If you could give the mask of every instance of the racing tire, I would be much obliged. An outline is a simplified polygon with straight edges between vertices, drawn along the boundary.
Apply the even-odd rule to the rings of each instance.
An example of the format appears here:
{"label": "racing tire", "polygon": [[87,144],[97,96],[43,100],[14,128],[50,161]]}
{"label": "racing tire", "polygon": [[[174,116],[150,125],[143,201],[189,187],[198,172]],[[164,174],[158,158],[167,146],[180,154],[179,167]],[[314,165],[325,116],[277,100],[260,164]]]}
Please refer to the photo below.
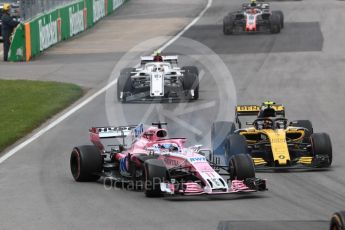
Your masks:
{"label": "racing tire", "polygon": [[218,155],[224,155],[225,151],[225,145],[226,141],[231,134],[233,134],[236,128],[234,123],[233,122],[223,121],[217,121],[212,124],[211,133],[211,143],[213,154]]}
{"label": "racing tire", "polygon": [[232,157],[239,154],[247,154],[249,153],[248,146],[246,139],[243,135],[235,134],[229,136],[226,142],[225,147],[226,156],[230,159]]}
{"label": "racing tire", "polygon": [[117,97],[118,101],[126,102],[126,99],[124,95],[122,99],[121,98],[121,92],[131,92],[132,90],[131,73],[136,69],[130,68],[126,68],[122,70],[118,79],[117,86]]}
{"label": "racing tire", "polygon": [[150,159],[145,161],[144,165],[145,169],[145,181],[144,188],[146,197],[159,197],[163,195],[160,188],[160,183],[165,181],[167,177],[167,171],[166,166],[165,166],[163,161],[158,159]]}
{"label": "racing tire", "polygon": [[191,73],[197,75],[199,75],[199,71],[197,67],[195,66],[185,66],[180,69],[186,72],[189,73]]}
{"label": "racing tire", "polygon": [[224,17],[223,22],[223,34],[225,35],[229,35],[233,34],[233,30],[234,24],[232,17],[229,15],[228,15]]}
{"label": "racing tire", "polygon": [[345,211],[339,211],[341,212],[337,212],[332,215],[330,223],[330,230],[345,230]]}
{"label": "racing tire", "polygon": [[312,155],[315,157],[316,156],[320,156],[324,155],[328,156],[329,160],[330,161],[326,164],[323,164],[323,167],[328,167],[331,165],[332,161],[332,145],[331,140],[328,134],[326,133],[315,133],[310,136],[311,146]]}
{"label": "racing tire", "polygon": [[199,76],[197,74],[185,72],[183,79],[183,89],[186,91],[194,90],[194,95],[193,100],[197,100],[199,97]]}
{"label": "racing tire", "polygon": [[232,156],[229,163],[229,166],[230,180],[244,180],[248,178],[255,178],[255,169],[253,161],[250,155],[248,154],[239,154]]}
{"label": "racing tire", "polygon": [[272,15],[273,13],[279,15],[280,19],[280,26],[282,30],[284,27],[284,15],[282,11],[278,10],[279,11],[272,11]]}
{"label": "racing tire", "polygon": [[294,121],[292,126],[295,127],[301,127],[306,129],[304,138],[304,142],[305,142],[309,143],[310,141],[310,137],[313,133],[313,126],[311,122],[312,121],[306,120],[297,120],[295,121]]}
{"label": "racing tire", "polygon": [[270,19],[270,32],[273,34],[280,33],[281,27],[281,23],[279,14],[278,14],[274,12],[272,12]]}
{"label": "racing tire", "polygon": [[82,146],[76,147],[72,150],[70,160],[70,167],[72,175],[75,181],[82,182],[96,181],[100,178],[100,174],[102,171],[103,159],[99,151],[95,146],[91,145],[86,145]]}

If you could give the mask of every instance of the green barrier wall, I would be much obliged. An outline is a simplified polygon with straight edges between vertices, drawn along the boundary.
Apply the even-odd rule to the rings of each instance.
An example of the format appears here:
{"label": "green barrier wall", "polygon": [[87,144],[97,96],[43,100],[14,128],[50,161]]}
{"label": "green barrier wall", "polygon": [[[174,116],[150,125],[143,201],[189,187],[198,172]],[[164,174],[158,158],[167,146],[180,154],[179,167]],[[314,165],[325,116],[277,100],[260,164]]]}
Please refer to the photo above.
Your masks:
{"label": "green barrier wall", "polygon": [[[24,61],[36,56],[51,46],[63,40],[66,40],[87,29],[93,26],[95,23],[114,11],[127,1],[125,0],[81,0],[72,4],[61,7],[29,21],[30,33],[26,33],[25,30],[28,26],[20,25],[15,32],[9,55],[9,61]],[[24,34],[30,34],[29,40]],[[25,56],[29,53],[29,57]]]}
{"label": "green barrier wall", "polygon": [[25,54],[26,50],[25,45],[25,30],[24,25],[20,24],[16,29],[15,33],[14,34],[11,46],[11,48],[9,51],[9,56],[11,61],[20,61],[25,60]]}

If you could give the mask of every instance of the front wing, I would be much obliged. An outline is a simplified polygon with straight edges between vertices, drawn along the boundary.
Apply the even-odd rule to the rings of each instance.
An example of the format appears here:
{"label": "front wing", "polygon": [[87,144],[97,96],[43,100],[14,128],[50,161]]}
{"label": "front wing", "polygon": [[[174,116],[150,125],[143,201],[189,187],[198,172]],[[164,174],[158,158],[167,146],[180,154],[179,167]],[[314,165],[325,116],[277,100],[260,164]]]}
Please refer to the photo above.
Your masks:
{"label": "front wing", "polygon": [[[187,183],[183,183],[182,186],[175,186],[178,184],[168,183],[161,183],[160,186],[161,191],[166,194],[173,195],[195,196],[202,195],[214,195],[237,194],[244,194],[267,190],[266,185],[266,181],[258,178],[249,178],[243,181],[241,180],[235,180],[231,181],[231,184],[227,190],[212,190],[206,186],[203,188],[196,183],[191,182]],[[180,188],[183,187],[183,189]]]}

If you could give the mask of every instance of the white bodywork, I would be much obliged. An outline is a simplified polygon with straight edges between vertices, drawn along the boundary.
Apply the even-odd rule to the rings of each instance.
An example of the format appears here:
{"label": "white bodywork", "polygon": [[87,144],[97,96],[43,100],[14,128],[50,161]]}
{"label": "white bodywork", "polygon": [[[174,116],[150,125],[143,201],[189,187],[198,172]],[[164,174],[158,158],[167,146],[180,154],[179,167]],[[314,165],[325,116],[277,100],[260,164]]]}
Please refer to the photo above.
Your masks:
{"label": "white bodywork", "polygon": [[154,62],[153,57],[151,56],[145,56],[141,58],[141,62],[140,67],[136,68],[131,77],[139,88],[140,87],[150,86],[150,97],[160,97],[164,96],[164,86],[167,84],[173,86],[180,84],[179,78],[183,77],[183,72],[177,65],[178,56],[163,56],[163,62]]}

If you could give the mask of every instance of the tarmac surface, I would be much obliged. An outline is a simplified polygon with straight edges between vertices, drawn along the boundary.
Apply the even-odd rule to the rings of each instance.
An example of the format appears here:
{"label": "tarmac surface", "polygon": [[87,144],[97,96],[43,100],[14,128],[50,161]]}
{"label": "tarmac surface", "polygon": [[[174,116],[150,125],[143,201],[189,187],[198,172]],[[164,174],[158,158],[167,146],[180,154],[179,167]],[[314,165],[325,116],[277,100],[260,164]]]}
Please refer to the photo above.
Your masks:
{"label": "tarmac surface", "polygon": [[[345,71],[344,45],[345,30],[334,30],[334,25],[345,19],[343,12],[345,2],[313,0],[273,2],[271,8],[284,11],[286,25],[281,33],[276,35],[266,34],[223,36],[221,28],[223,16],[229,12],[238,9],[242,1],[215,0],[204,16],[178,40],[164,51],[169,54],[177,53],[181,56],[180,65],[196,64],[201,71],[200,100],[189,103],[160,104],[156,103],[134,104],[121,104],[115,99],[116,87],[111,88],[0,165],[0,217],[1,229],[212,229],[327,229],[331,213],[345,208],[345,181],[343,128],[345,123],[344,113]],[[75,183],[69,171],[69,154],[74,146],[88,144],[88,130],[91,126],[132,124],[142,122],[149,124],[154,121],[167,121],[171,136],[183,136],[189,138],[191,144],[210,145],[210,128],[213,120],[232,120],[234,115],[233,106],[237,104],[258,104],[267,99],[284,104],[287,109],[287,119],[310,119],[313,123],[315,132],[328,132],[332,138],[334,159],[330,170],[317,172],[259,173],[259,177],[267,179],[269,191],[248,196],[202,197],[173,199],[169,198],[148,199],[141,193],[116,188],[106,189],[101,181],[97,183]],[[157,4],[151,5],[154,1],[132,0],[116,14],[107,18],[92,29],[71,41],[59,44],[29,63],[0,64],[0,78],[22,78],[73,82],[90,89],[87,95],[92,94],[116,77],[120,68],[138,62],[138,55],[153,53],[153,47],[160,47],[168,38],[158,36],[173,35],[196,16],[205,7],[206,1],[187,1],[176,0],[170,5],[171,1],[161,1]],[[120,34],[114,31],[108,28],[119,28]]]}

